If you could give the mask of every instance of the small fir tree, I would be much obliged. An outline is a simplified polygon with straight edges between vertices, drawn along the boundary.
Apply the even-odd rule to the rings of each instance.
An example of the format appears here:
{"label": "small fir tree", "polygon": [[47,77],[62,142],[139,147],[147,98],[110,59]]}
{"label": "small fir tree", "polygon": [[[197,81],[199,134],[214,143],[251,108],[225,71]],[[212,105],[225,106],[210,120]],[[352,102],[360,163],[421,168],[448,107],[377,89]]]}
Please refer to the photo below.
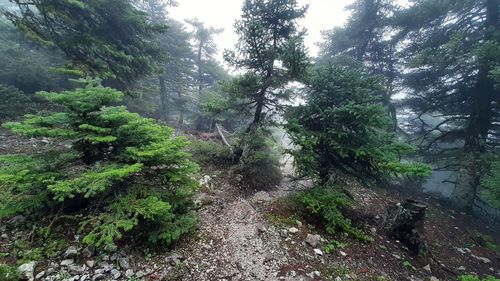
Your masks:
{"label": "small fir tree", "polygon": [[184,138],[174,137],[172,129],[130,112],[124,106],[110,106],[122,100],[123,94],[113,89],[97,86],[90,86],[62,93],[40,92],[39,96],[60,106],[61,112],[46,114],[28,115],[23,122],[5,124],[12,132],[28,137],[46,137],[72,144],[33,155],[4,155],[0,157],[0,217],[11,216],[19,213],[44,215],[57,210],[82,213],[81,229],[85,234],[84,242],[98,247],[112,244],[129,232],[138,238],[145,237],[151,242],[171,243],[193,228],[196,220],[192,210],[191,196],[198,185],[192,175],[198,167],[191,161],[185,149],[188,143]]}

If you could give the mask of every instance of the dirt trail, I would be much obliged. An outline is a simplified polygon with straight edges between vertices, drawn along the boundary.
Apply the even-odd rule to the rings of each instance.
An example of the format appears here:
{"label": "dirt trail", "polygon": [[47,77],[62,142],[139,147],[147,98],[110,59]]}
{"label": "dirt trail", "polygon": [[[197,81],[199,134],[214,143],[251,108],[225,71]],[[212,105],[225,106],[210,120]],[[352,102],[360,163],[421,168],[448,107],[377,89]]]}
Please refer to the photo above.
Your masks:
{"label": "dirt trail", "polygon": [[273,226],[268,223],[259,208],[271,201],[284,196],[296,190],[296,185],[292,183],[293,168],[290,161],[285,161],[282,166],[284,177],[283,182],[273,190],[268,192],[262,191],[244,195],[242,190],[223,181],[218,181],[218,175],[211,176],[208,184],[210,188],[210,194],[205,194],[201,200],[214,200],[210,204],[203,206],[199,211],[200,224],[197,239],[190,239],[182,242],[176,248],[176,253],[188,258],[183,262],[183,266],[172,268],[170,272],[165,272],[165,276],[171,280],[313,280],[305,276],[280,276],[281,267],[289,262],[285,248],[282,244],[283,240],[282,234]]}

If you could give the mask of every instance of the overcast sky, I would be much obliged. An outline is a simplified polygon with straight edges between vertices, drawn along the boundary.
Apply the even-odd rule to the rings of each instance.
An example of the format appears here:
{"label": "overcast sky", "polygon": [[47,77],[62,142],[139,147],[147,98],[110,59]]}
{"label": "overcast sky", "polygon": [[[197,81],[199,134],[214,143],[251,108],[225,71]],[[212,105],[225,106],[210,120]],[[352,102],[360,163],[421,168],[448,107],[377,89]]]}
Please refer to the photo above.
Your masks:
{"label": "overcast sky", "polygon": [[[223,33],[217,36],[215,40],[219,48],[219,55],[218,59],[222,62],[222,50],[233,47],[237,39],[234,30],[233,25],[240,15],[243,0],[180,0],[178,6],[169,8],[171,17],[182,22],[186,19],[193,18],[197,18],[204,22],[206,25],[226,29]],[[316,55],[318,51],[317,42],[321,40],[321,31],[329,29],[343,24],[348,16],[343,8],[355,0],[297,0],[301,5],[309,4],[309,9],[304,20],[301,22],[301,26],[307,28],[308,32],[305,43],[309,50],[311,55]]]}

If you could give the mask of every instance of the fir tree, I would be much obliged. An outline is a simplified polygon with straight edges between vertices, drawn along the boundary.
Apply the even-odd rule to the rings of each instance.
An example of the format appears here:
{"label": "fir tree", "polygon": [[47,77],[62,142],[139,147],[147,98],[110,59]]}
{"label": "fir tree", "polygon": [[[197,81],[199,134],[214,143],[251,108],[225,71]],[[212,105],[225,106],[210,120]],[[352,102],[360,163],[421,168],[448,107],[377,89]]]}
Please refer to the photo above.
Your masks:
{"label": "fir tree", "polygon": [[[439,163],[458,173],[453,200],[458,208],[471,211],[480,192],[480,184],[487,169],[483,160],[485,154],[498,153],[499,141],[499,109],[500,91],[495,86],[495,74],[500,63],[500,33],[499,24],[500,4],[499,0],[463,1],[452,0],[440,1],[420,0],[414,2],[411,7],[399,13],[396,18],[400,31],[398,37],[402,38],[404,49],[403,54],[407,59],[407,72],[405,83],[411,90],[408,105],[416,111],[422,138],[422,150],[430,154],[435,163]],[[438,120],[432,124],[429,120]],[[424,118],[432,115],[435,118]]]}
{"label": "fir tree", "polygon": [[91,1],[87,0],[36,0],[32,1],[18,0],[9,0],[17,5],[19,9],[5,12],[6,16],[22,31],[30,38],[44,45],[55,46],[61,50],[70,61],[70,72],[85,76],[108,78],[116,80],[123,86],[129,86],[132,82],[141,77],[153,73],[157,68],[157,61],[161,56],[160,50],[151,42],[154,35],[164,30],[164,26],[156,25],[150,23],[146,14],[140,11],[128,0]]}
{"label": "fir tree", "polygon": [[61,93],[42,92],[38,95],[60,106],[64,110],[50,114],[28,115],[23,122],[5,124],[12,132],[28,137],[45,137],[72,143],[71,148],[59,148],[34,155],[8,155],[0,157],[0,216],[10,216],[20,213],[32,215],[49,213],[59,209],[66,211],[80,211],[83,217],[81,221],[86,243],[97,246],[112,244],[128,233],[133,233],[136,238],[146,237],[151,242],[171,243],[193,228],[195,222],[190,198],[197,185],[192,175],[198,167],[189,160],[189,155],[185,150],[188,143],[185,139],[172,136],[173,130],[129,111],[124,106],[110,106],[122,100],[123,94],[113,89],[96,86],[87,87]]}
{"label": "fir tree", "polygon": [[429,171],[428,167],[420,164],[406,164],[399,161],[405,153],[411,152],[411,147],[398,142],[394,134],[389,132],[390,122],[386,109],[383,105],[380,93],[383,89],[379,80],[358,69],[351,69],[333,64],[328,64],[314,69],[311,77],[307,79],[307,92],[305,104],[291,109],[287,115],[288,124],[286,126],[288,132],[297,149],[292,151],[299,173],[318,180],[320,184],[325,184],[330,181],[330,176],[337,170],[353,175],[364,181],[378,182],[388,176],[407,175],[427,175]]}

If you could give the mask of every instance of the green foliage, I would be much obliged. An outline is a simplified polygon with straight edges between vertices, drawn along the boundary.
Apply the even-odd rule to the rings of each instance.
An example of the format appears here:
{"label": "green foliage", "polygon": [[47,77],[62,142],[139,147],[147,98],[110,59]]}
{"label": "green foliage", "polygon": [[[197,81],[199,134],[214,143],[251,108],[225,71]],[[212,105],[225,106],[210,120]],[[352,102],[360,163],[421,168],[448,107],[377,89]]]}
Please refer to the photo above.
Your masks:
{"label": "green foliage", "polygon": [[[279,108],[279,102],[290,98],[290,92],[284,89],[287,83],[301,78],[309,62],[307,56],[306,50],[303,43],[304,33],[299,30],[297,21],[304,17],[308,7],[306,6],[300,7],[297,0],[244,0],[241,18],[235,24],[236,33],[239,37],[235,52],[226,51],[224,55],[226,61],[236,69],[244,69],[246,73],[234,80],[234,84],[239,84],[241,91],[236,94],[248,100],[246,107],[254,110],[254,119],[251,126],[257,126]],[[264,115],[264,108],[268,109]],[[275,62],[280,61],[280,66]]]}
{"label": "green foliage", "polygon": [[494,157],[489,159],[488,164],[488,169],[487,175],[483,178],[481,183],[486,189],[484,192],[485,197],[494,207],[500,208],[500,158]]}
{"label": "green foliage", "polygon": [[492,276],[488,276],[484,278],[480,278],[479,276],[475,275],[462,275],[461,277],[460,275],[458,281],[500,281],[500,279],[496,278]]}
{"label": "green foliage", "polygon": [[233,130],[244,125],[249,118],[250,112],[249,114],[248,109],[240,105],[241,100],[233,90],[234,83],[230,82],[223,82],[208,88],[204,89],[201,94],[200,98],[199,119],[197,123],[197,129],[201,130],[213,128],[216,122],[220,124],[225,128],[229,130]]}
{"label": "green foliage", "polygon": [[71,62],[69,68],[79,70],[90,76],[99,76],[105,78],[113,78],[125,85],[128,85],[139,77],[153,73],[156,69],[156,62],[161,53],[151,40],[164,27],[151,24],[146,14],[140,11],[128,0],[80,1],[71,0],[57,1],[48,1],[40,0],[30,1],[12,0],[20,9],[5,12],[6,16],[28,37],[46,46],[57,46]]}
{"label": "green foliage", "polygon": [[325,223],[325,228],[327,233],[332,234],[342,232],[346,233],[359,240],[367,242],[371,242],[373,239],[361,230],[352,226],[351,220],[345,217],[342,213],[342,209],[350,205],[350,200],[343,192],[333,187],[316,187],[304,192],[299,195],[300,199],[306,210],[320,221]]}
{"label": "green foliage", "polygon": [[500,6],[498,0],[464,1],[443,1],[415,0],[408,8],[397,11],[393,19],[397,31],[394,38],[401,42],[401,56],[405,64],[401,67],[407,69],[403,85],[409,89],[405,103],[418,117],[412,125],[421,137],[420,148],[433,158],[434,162],[440,161],[439,166],[455,166],[458,171],[456,183],[452,198],[455,207],[471,212],[479,195],[481,177],[488,168],[478,160],[491,151],[498,152],[499,145],[498,140],[499,127],[497,125],[500,115],[498,104],[500,93],[498,86],[498,67],[500,63],[500,21],[499,16]]}
{"label": "green foliage", "polygon": [[229,147],[221,143],[212,141],[193,141],[190,146],[189,150],[195,160],[199,163],[223,164],[232,163],[234,156]]}
{"label": "green foliage", "polygon": [[16,281],[21,280],[19,272],[18,273],[17,268],[4,264],[0,264],[0,279],[6,281]]}
{"label": "green foliage", "polygon": [[325,249],[324,247],[325,253],[329,254],[334,252],[334,250],[339,249],[340,249],[344,248],[344,244],[337,240],[331,240],[333,241],[329,241],[327,245],[326,244]]}
{"label": "green foliage", "polygon": [[240,166],[238,170],[243,176],[245,183],[252,187],[263,189],[275,186],[281,182],[282,176],[280,166],[280,151],[279,146],[271,136],[269,131],[264,129],[257,129],[245,134],[240,145],[242,146],[242,155],[240,161]]}
{"label": "green foliage", "polygon": [[414,271],[416,271],[417,270],[415,266],[410,262],[406,260],[403,262],[403,266],[409,270]]}
{"label": "green foliage", "polygon": [[48,48],[41,47],[34,44],[19,31],[13,24],[9,22],[0,14],[0,57],[3,57],[0,61],[0,84],[12,85],[27,95],[31,95],[40,90],[57,90],[67,85],[62,76],[51,71],[54,67],[63,63],[63,54]]}
{"label": "green foliage", "polygon": [[430,168],[424,165],[416,163],[402,163],[400,160],[403,155],[412,151],[412,147],[398,142],[395,135],[391,131],[391,123],[386,110],[381,102],[379,93],[383,90],[377,79],[360,70],[329,64],[315,68],[308,81],[308,94],[306,98],[306,104],[291,109],[287,116],[288,122],[286,128],[293,142],[298,148],[292,152],[299,172],[303,175],[319,179],[324,182],[328,180],[331,172],[336,169],[358,176],[369,179],[379,180],[385,176],[393,175],[425,176],[430,173]]}
{"label": "green foliage", "polygon": [[61,93],[42,92],[38,95],[58,105],[64,111],[48,114],[28,115],[23,122],[6,123],[5,127],[20,135],[31,137],[46,137],[72,142],[71,146],[33,155],[8,155],[0,157],[0,216],[9,216],[19,213],[33,214],[37,213],[46,214],[60,206],[90,206],[93,212],[83,215],[81,231],[85,233],[84,242],[100,247],[114,243],[128,233],[134,233],[134,237],[145,237],[152,243],[160,242],[169,245],[195,226],[191,197],[198,184],[192,176],[198,167],[191,162],[186,149],[188,143],[186,139],[174,137],[172,129],[130,112],[124,106],[109,106],[121,100],[123,93],[109,88],[91,86]]}
{"label": "green foliage", "polygon": [[0,84],[0,121],[3,120],[21,115],[27,108],[27,104],[31,103],[31,99],[26,95],[16,88],[8,85]]}

